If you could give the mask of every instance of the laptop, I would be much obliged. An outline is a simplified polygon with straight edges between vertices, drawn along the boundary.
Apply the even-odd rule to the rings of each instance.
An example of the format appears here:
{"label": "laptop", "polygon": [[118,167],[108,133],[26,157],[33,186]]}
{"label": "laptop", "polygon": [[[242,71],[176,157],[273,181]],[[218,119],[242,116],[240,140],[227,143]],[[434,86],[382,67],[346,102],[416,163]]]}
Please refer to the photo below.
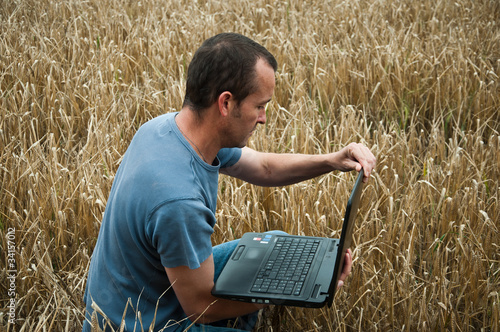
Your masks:
{"label": "laptop", "polygon": [[222,298],[239,301],[254,303],[317,308],[332,304],[338,280],[341,274],[347,249],[351,246],[353,229],[363,186],[363,170],[361,170],[348,200],[340,239],[317,237],[259,233],[245,233],[221,273],[212,290],[212,295]]}

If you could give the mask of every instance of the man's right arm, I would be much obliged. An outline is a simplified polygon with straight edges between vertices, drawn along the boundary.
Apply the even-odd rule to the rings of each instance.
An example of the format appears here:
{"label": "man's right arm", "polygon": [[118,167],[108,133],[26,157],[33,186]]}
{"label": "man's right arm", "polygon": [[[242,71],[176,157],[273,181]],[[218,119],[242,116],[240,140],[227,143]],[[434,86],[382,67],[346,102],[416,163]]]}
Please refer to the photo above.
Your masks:
{"label": "man's right arm", "polygon": [[225,319],[233,318],[245,315],[263,309],[263,305],[233,301],[217,298],[211,295],[211,291],[214,285],[214,270],[213,255],[203,262],[199,268],[195,269],[191,269],[186,266],[181,266],[173,268],[164,268],[170,281],[173,289],[186,315],[193,321],[205,324]]}
{"label": "man's right arm", "polygon": [[281,154],[259,152],[247,147],[243,148],[240,159],[233,166],[220,169],[221,173],[234,177],[259,186],[284,186],[310,179],[334,170],[345,171],[355,170],[359,172],[363,167],[365,178],[365,182],[369,179],[370,175],[376,164],[376,158],[368,148],[362,144],[352,143],[339,151],[327,154],[289,154],[285,153]]}

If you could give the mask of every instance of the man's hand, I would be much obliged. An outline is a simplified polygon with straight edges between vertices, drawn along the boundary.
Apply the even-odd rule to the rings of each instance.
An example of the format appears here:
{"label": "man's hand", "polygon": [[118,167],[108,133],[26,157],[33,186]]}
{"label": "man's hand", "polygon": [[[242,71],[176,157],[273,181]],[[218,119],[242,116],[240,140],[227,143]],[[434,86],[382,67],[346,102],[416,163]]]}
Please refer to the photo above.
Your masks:
{"label": "man's hand", "polygon": [[186,266],[181,266],[173,268],[165,268],[166,272],[176,296],[184,312],[191,321],[204,324],[245,315],[258,311],[265,306],[253,303],[246,303],[216,298],[211,295],[211,290],[214,285],[214,268],[213,255],[211,255],[196,269],[191,269]]}
{"label": "man's hand", "polygon": [[335,163],[336,164],[336,168],[342,171],[350,171],[354,169],[358,172],[363,168],[364,170],[364,175],[363,182],[367,182],[369,178],[372,171],[376,164],[376,159],[372,152],[367,147],[362,144],[358,143],[351,143],[339,151],[336,157],[339,158]]}
{"label": "man's hand", "polygon": [[348,249],[344,260],[344,264],[342,272],[338,282],[337,289],[338,289],[344,285],[344,282],[347,277],[351,272],[352,264],[352,254],[351,249]]}

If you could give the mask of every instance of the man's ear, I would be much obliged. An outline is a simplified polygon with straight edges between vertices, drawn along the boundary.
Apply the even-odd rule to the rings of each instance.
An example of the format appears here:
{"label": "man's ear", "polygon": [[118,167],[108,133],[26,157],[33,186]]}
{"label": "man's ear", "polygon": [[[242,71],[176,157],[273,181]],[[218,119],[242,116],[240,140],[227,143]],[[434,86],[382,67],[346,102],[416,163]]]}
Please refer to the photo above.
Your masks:
{"label": "man's ear", "polygon": [[231,92],[227,91],[223,91],[219,96],[217,101],[218,103],[219,113],[220,111],[221,116],[225,117],[230,114],[235,104],[234,96],[233,96]]}

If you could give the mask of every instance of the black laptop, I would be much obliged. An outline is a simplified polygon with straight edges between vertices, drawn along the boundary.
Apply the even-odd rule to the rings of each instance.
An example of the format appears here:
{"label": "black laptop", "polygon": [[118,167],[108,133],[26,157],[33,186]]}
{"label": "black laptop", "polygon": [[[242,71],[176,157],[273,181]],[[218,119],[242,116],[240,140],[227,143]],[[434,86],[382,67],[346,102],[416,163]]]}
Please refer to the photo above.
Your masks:
{"label": "black laptop", "polygon": [[245,233],[233,253],[214,286],[212,294],[217,297],[252,303],[307,307],[321,307],[327,304],[331,306],[338,281],[342,271],[346,251],[351,245],[353,228],[358,208],[363,185],[363,169],[358,176],[347,204],[340,240],[330,238],[258,233]]}

